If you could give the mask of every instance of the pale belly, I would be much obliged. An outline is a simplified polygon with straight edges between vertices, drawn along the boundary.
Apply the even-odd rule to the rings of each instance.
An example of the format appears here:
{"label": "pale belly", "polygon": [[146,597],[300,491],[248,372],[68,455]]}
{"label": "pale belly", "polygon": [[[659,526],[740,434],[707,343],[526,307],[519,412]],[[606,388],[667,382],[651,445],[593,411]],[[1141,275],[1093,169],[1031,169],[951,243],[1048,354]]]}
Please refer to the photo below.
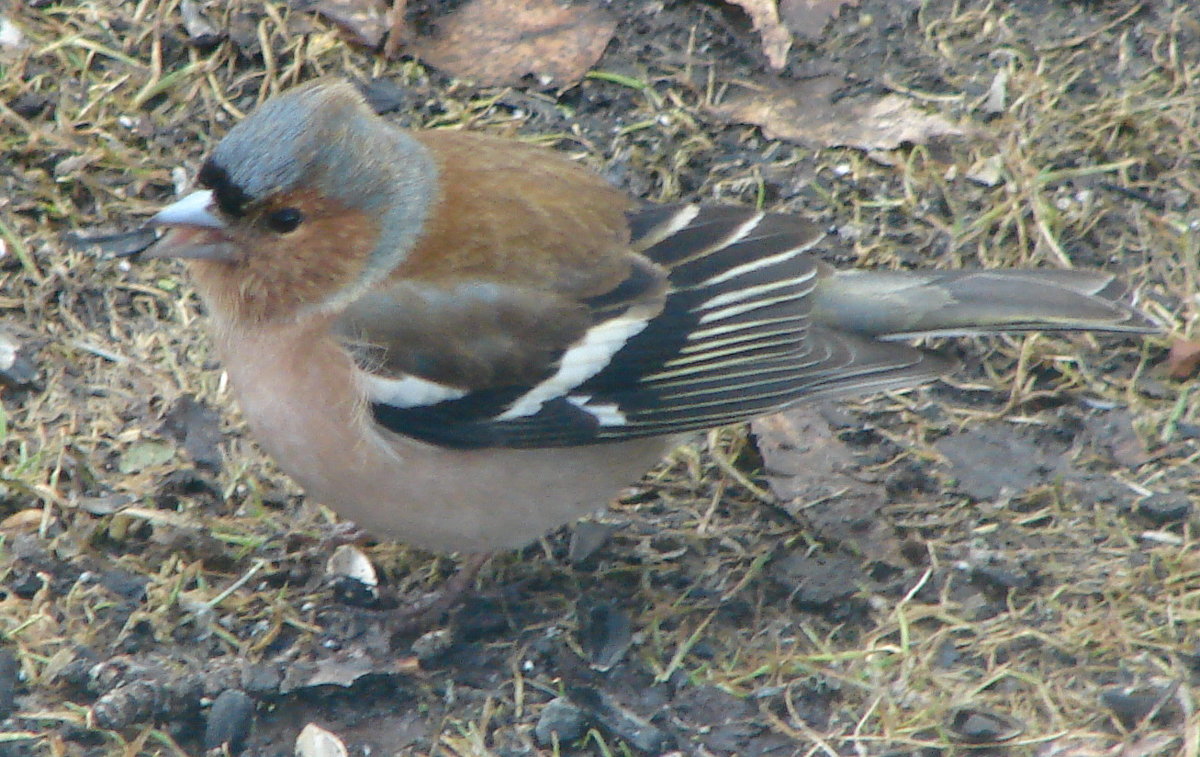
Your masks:
{"label": "pale belly", "polygon": [[273,331],[269,339],[246,334],[218,341],[236,395],[259,444],[313,497],[372,534],[426,550],[476,552],[522,547],[548,531],[604,507],[621,487],[634,482],[659,460],[672,445],[668,439],[648,439],[582,447],[527,450],[522,449],[446,450],[381,432],[366,416],[363,399],[354,379],[352,361],[332,339],[317,336],[322,330],[310,326],[282,334]]}

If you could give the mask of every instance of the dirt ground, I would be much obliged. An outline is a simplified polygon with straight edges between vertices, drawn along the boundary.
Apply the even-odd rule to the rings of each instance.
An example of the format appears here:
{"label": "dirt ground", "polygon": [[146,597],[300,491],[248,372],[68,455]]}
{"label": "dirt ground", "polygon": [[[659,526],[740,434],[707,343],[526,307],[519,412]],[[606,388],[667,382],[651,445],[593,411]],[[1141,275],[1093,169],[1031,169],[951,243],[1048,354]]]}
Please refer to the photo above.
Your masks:
{"label": "dirt ground", "polygon": [[[748,18],[722,2],[605,2],[618,27],[593,76],[566,90],[472,87],[404,57],[392,63],[347,41],[305,7],[230,1],[211,14],[228,34],[205,47],[187,43],[174,0],[0,5],[24,43],[0,48],[0,328],[18,342],[39,375],[0,388],[0,755],[195,755],[216,744],[251,755],[288,755],[308,722],[332,732],[352,755],[696,754],[701,755],[1200,755],[1200,545],[1196,510],[1200,420],[1190,381],[1170,377],[1169,345],[1194,337],[1200,224],[1200,16],[1188,2],[1039,0],[1012,2],[863,0],[791,53],[779,82],[836,75],[840,93],[899,94],[962,127],[963,135],[882,151],[793,145],[715,115],[726,96],[775,84]],[[715,432],[680,449],[600,516],[488,563],[471,598],[432,633],[389,644],[373,594],[327,567],[347,531],[278,472],[248,438],[207,345],[202,308],[178,264],[119,260],[71,236],[134,229],[193,176],[203,154],[262,93],[325,72],[367,81],[398,124],[473,128],[535,140],[567,151],[644,200],[734,202],[809,214],[833,232],[820,251],[834,263],[876,266],[1094,266],[1122,272],[1166,332],[1145,338],[1031,337],[958,340],[938,346],[964,363],[954,378],[920,390],[798,410],[786,418]],[[417,597],[454,573],[455,560],[358,539],[389,597]],[[414,3],[411,13],[435,18],[444,8]],[[994,106],[999,71],[1004,73],[1003,107]]]}

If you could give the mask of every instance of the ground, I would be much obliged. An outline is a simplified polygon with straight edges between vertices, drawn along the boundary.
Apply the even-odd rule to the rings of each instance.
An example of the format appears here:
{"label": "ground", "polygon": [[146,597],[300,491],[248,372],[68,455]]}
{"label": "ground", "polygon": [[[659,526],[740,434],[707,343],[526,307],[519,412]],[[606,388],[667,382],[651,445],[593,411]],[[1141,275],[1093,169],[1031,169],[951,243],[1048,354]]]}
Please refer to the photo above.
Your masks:
{"label": "ground", "polygon": [[[4,384],[0,516],[0,755],[198,754],[222,740],[253,755],[287,755],[307,722],[339,737],[351,754],[883,754],[1200,755],[1200,548],[1196,533],[1198,405],[1166,350],[1195,329],[1199,185],[1200,23],[1186,1],[862,2],[791,52],[783,83],[835,70],[848,94],[899,92],[965,133],[881,151],[788,144],[718,116],[723,96],[775,83],[747,17],[715,2],[608,2],[618,28],[593,77],[567,89],[472,87],[402,56],[394,62],[345,42],[336,29],[303,8],[230,2],[211,12],[233,31],[210,47],[188,45],[173,2],[14,3],[0,12],[26,36],[0,58],[1,325],[39,370],[35,382]],[[647,202],[700,198],[810,214],[832,232],[820,252],[835,263],[877,266],[1096,266],[1122,273],[1165,331],[1145,338],[1020,336],[934,344],[964,363],[954,378],[916,391],[829,405],[709,435],[683,447],[596,518],[490,562],[465,605],[426,635],[389,644],[371,594],[326,566],[351,541],[380,575],[385,595],[407,597],[438,586],[456,562],[355,535],[279,473],[247,437],[204,336],[204,312],[178,264],[119,260],[72,236],[134,229],[194,174],[202,155],[262,93],[323,72],[374,82],[398,124],[475,128],[539,141],[569,152]],[[413,4],[419,20],[443,9]]]}

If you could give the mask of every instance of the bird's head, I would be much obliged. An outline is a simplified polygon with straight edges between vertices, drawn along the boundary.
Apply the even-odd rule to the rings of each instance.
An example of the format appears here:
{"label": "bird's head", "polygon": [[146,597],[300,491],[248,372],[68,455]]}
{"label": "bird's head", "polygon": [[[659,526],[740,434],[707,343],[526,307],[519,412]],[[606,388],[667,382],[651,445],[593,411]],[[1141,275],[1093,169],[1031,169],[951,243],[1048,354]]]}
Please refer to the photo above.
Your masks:
{"label": "bird's head", "polygon": [[269,99],[219,141],[197,175],[198,189],[158,212],[149,222],[168,231],[145,255],[190,259],[202,286],[220,297],[241,299],[257,318],[283,316],[300,309],[335,305],[350,299],[379,280],[403,260],[416,241],[435,192],[437,168],[422,146],[405,132],[392,127],[373,113],[356,89],[344,80],[318,80]]}

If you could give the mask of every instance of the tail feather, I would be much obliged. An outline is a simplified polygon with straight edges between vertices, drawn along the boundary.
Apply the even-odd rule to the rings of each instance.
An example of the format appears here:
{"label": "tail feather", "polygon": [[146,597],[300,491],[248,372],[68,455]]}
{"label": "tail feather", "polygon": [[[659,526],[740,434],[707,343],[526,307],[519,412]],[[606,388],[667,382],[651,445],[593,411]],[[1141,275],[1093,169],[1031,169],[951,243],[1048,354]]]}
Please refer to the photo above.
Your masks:
{"label": "tail feather", "polygon": [[956,336],[1043,330],[1079,330],[1124,333],[1151,333],[1160,327],[1126,300],[1126,288],[1115,276],[1100,271],[1039,269],[1033,270],[891,271],[867,270],[835,271],[821,279],[814,294],[812,320],[833,329],[853,332],[887,341],[927,336]]}

